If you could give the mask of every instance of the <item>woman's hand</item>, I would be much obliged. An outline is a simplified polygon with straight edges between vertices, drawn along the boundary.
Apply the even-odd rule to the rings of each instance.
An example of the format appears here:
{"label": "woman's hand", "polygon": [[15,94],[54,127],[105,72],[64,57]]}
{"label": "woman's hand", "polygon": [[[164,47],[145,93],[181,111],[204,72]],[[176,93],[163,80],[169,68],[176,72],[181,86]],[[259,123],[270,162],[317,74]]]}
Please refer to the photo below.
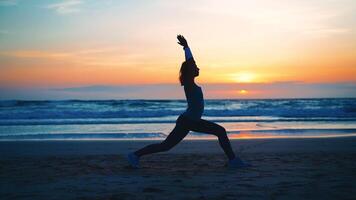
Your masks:
{"label": "woman's hand", "polygon": [[185,38],[181,35],[177,35],[177,38],[179,42],[177,43],[179,44],[185,48],[189,47],[188,46],[188,44]]}

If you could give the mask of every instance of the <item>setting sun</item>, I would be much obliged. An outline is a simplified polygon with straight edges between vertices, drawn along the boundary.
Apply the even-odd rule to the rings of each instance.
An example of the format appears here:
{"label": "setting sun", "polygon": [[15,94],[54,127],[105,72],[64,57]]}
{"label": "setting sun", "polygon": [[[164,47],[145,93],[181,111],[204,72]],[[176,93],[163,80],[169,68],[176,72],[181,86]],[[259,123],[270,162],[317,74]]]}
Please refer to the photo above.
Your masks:
{"label": "setting sun", "polygon": [[249,83],[258,81],[256,79],[256,74],[255,74],[248,72],[241,72],[239,73],[233,74],[231,75],[233,80],[233,81],[241,83]]}
{"label": "setting sun", "polygon": [[248,93],[248,91],[246,90],[239,90],[239,94],[240,94],[244,95]]}
{"label": "setting sun", "polygon": [[[314,2],[304,0],[228,1],[189,1],[169,2],[162,0],[141,2],[138,7],[136,1],[106,1],[101,2],[84,0],[42,0],[0,0],[0,99],[46,99],[101,98],[105,99],[126,98],[185,98],[179,86],[178,76],[181,64],[185,57],[184,51],[176,43],[176,34],[182,34],[187,38],[195,60],[201,71],[196,80],[206,88],[206,98],[282,98],[305,97],[336,97],[355,96],[356,71],[355,42],[356,29],[354,27],[356,1],[344,0],[325,2],[321,0]],[[106,87],[105,92],[96,86]],[[142,89],[139,85],[152,90]]]}

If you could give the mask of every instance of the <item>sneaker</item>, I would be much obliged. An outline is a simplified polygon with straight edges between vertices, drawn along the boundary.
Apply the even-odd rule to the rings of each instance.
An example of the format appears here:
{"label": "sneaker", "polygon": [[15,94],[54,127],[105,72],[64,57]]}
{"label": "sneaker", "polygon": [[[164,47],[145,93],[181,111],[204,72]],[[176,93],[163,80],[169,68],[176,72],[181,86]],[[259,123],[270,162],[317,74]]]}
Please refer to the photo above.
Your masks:
{"label": "sneaker", "polygon": [[242,168],[251,167],[252,165],[248,163],[244,162],[238,157],[235,158],[231,160],[229,160],[228,165],[228,167],[233,168]]}
{"label": "sneaker", "polygon": [[129,163],[132,167],[137,169],[138,167],[139,169],[139,157],[134,154],[135,153],[130,153],[128,154],[127,155],[127,159]]}

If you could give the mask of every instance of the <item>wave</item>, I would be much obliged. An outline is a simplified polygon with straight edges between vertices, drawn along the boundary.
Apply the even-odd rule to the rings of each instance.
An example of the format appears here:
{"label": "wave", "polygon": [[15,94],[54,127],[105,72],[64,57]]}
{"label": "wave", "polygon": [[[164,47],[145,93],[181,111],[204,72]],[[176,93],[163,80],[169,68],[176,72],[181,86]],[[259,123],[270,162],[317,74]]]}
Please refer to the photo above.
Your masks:
{"label": "wave", "polygon": [[[114,118],[147,118],[158,117],[177,116],[185,110],[187,103],[183,100],[99,100],[77,100],[55,101],[14,101],[0,101],[0,119],[6,120],[7,119],[80,119],[101,118],[105,119]],[[206,100],[204,115],[209,117],[238,116],[273,116],[278,117],[301,118],[329,117],[340,118],[356,118],[356,99],[267,99],[265,100]]]}
{"label": "wave", "polygon": [[[7,126],[30,125],[79,125],[102,124],[164,124],[175,123],[177,116],[173,116],[168,119],[162,118],[129,118],[97,119],[43,119],[9,120],[0,120],[0,126]],[[275,122],[355,122],[356,118],[354,117],[345,118],[331,117],[321,117],[299,118],[285,118],[277,117],[279,118],[271,117],[219,117],[221,118],[213,117],[208,118],[203,118],[217,123],[221,123],[228,122],[226,123],[241,122]]]}

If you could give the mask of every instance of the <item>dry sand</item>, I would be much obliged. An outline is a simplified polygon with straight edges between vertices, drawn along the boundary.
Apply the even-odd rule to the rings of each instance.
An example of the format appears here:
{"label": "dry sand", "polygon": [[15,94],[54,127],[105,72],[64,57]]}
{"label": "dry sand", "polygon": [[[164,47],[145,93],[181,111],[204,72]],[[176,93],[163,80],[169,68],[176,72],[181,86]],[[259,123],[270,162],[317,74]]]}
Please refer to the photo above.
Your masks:
{"label": "dry sand", "polygon": [[143,157],[141,161],[142,168],[137,170],[129,168],[124,154],[144,146],[158,141],[40,141],[0,142],[0,199],[356,199],[356,137],[339,138],[279,139],[232,140],[232,145],[238,154],[254,166],[247,169],[229,169],[225,167],[226,158],[218,145],[217,141],[184,141],[168,152],[160,153]]}

